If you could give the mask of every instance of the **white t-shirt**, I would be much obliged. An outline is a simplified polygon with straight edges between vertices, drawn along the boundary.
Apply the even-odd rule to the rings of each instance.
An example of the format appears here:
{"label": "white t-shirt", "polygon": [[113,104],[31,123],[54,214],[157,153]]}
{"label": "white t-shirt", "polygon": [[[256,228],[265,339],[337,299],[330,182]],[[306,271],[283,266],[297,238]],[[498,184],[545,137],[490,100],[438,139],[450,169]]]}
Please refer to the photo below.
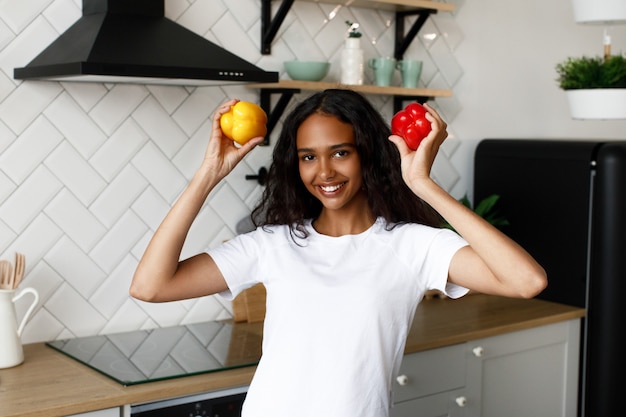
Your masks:
{"label": "white t-shirt", "polygon": [[453,231],[414,224],[397,225],[393,230],[385,230],[385,219],[378,219],[373,226],[361,234],[332,237],[319,234],[308,224],[309,237],[292,239],[288,226],[277,226],[240,235],[224,244],[208,251],[225,277],[230,290],[221,294],[230,300],[243,290],[259,282],[265,285],[267,292],[267,305],[264,326],[263,354],[245,400],[243,417],[337,416],[384,417],[389,413],[392,383],[401,363],[407,335],[417,306],[426,290],[437,289],[454,298],[464,295],[467,289],[447,283],[448,266],[454,253],[467,243]]}

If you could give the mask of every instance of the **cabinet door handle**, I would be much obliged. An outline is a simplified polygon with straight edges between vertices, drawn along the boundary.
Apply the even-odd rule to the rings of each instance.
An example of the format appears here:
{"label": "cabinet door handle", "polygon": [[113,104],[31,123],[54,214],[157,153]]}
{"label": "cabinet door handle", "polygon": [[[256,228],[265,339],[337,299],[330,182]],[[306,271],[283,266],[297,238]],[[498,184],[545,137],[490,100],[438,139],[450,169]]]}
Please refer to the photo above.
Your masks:
{"label": "cabinet door handle", "polygon": [[481,346],[480,346],[473,348],[472,351],[475,357],[482,357],[484,353],[484,348]]}
{"label": "cabinet door handle", "polygon": [[399,385],[404,386],[405,386],[409,383],[409,379],[408,376],[403,374],[404,375],[399,375],[396,379]]}
{"label": "cabinet door handle", "polygon": [[460,407],[465,407],[467,403],[467,398],[464,396],[460,396],[455,399],[455,401],[459,408]]}

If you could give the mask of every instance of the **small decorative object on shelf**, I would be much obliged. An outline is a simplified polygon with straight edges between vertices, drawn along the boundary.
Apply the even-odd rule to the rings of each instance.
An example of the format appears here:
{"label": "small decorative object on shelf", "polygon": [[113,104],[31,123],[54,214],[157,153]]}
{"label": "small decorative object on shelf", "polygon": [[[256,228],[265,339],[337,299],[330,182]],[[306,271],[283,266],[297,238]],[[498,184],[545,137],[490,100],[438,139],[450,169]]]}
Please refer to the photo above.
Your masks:
{"label": "small decorative object on shelf", "polygon": [[349,28],[344,50],[342,51],[341,62],[341,79],[339,83],[349,85],[363,85],[364,63],[364,56],[363,51],[360,46],[360,38],[362,35],[358,30],[360,24],[347,21],[346,22]]}

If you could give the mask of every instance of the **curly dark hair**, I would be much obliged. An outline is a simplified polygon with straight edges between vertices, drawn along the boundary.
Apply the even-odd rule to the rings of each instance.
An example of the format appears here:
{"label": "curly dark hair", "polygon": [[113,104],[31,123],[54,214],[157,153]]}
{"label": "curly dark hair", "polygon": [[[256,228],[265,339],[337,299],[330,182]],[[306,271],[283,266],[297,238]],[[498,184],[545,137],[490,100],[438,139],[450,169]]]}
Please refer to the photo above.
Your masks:
{"label": "curly dark hair", "polygon": [[305,220],[318,218],[323,205],[307,190],[300,177],[296,141],[298,128],[311,115],[316,113],[336,117],[343,122],[353,125],[357,151],[361,162],[363,184],[367,195],[369,206],[374,216],[384,218],[389,228],[401,223],[418,223],[439,227],[443,224],[440,216],[428,205],[411,191],[403,180],[400,165],[400,155],[395,145],[387,139],[391,133],[390,128],[379,113],[363,95],[348,89],[329,89],[312,95],[302,102],[285,118],[282,130],[273,152],[273,159],[266,178],[266,187],[259,205],[252,211],[252,220],[256,226],[275,225],[289,225],[293,234],[304,237],[308,236],[304,227]]}

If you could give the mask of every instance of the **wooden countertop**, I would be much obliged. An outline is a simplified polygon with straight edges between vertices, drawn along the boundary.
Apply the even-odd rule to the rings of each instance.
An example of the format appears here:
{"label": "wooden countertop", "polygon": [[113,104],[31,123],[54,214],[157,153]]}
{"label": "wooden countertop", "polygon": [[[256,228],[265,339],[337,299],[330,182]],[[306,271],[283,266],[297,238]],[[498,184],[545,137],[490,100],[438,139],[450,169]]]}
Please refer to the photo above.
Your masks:
{"label": "wooden countertop", "polygon": [[[23,364],[12,368],[0,369],[0,417],[37,416],[55,417],[175,397],[245,385],[251,381],[255,367],[248,367],[125,387],[70,358],[41,343],[24,345],[25,360]],[[410,353],[464,342],[495,335],[562,321],[584,317],[584,309],[538,300],[521,300],[475,294],[455,300],[437,298],[423,301],[418,308],[407,342],[406,352]],[[237,324],[247,331],[261,331],[261,323]]]}

